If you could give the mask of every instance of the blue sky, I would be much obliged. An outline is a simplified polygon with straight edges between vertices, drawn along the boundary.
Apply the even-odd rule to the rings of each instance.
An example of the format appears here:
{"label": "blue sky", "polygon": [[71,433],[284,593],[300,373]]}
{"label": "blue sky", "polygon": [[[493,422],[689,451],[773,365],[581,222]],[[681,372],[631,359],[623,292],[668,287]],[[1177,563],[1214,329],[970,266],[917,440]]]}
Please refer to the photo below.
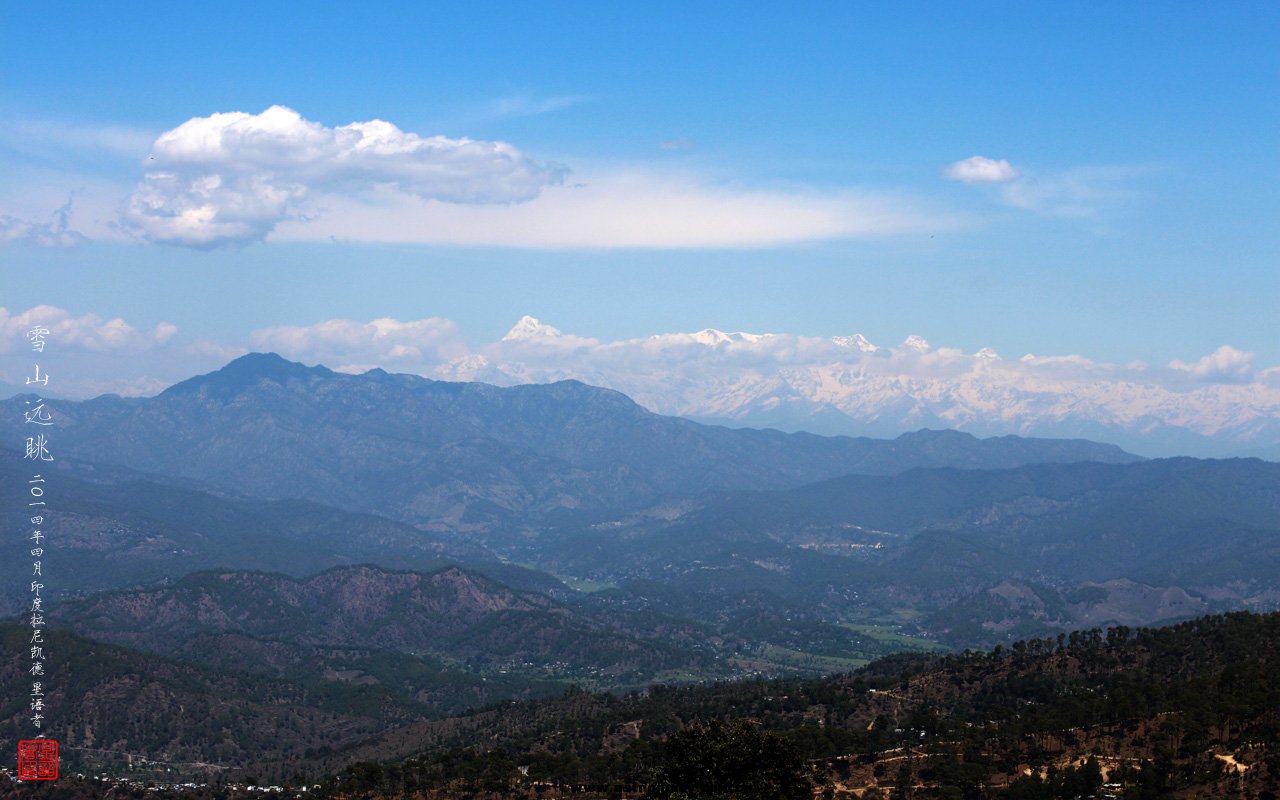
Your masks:
{"label": "blue sky", "polygon": [[[347,320],[447,318],[474,344],[495,341],[523,313],[604,341],[706,327],[828,336],[858,332],[890,345],[913,333],[969,353],[987,345],[1005,354],[1076,354],[1113,363],[1193,361],[1225,344],[1255,354],[1258,368],[1280,365],[1279,309],[1280,8],[1273,3],[696,4],[379,4],[364,6],[224,3],[193,7],[170,4],[6,4],[0,24],[0,276],[0,304],[14,314],[42,303],[147,330],[164,321],[178,327],[174,341],[242,344],[263,327]],[[355,188],[347,174],[291,174],[291,196],[225,242],[178,240],[146,209],[129,218],[120,209],[142,196],[189,208],[190,193],[145,183],[152,151],[186,181],[212,171],[259,177],[238,152],[193,166],[155,140],[189,121],[235,111],[257,115],[278,104],[324,133],[358,121],[385,120],[404,133],[510,144],[522,184],[486,161],[464,201],[420,181],[384,191],[400,162],[376,166]],[[989,181],[948,180],[945,169],[977,155],[1008,168]],[[53,215],[70,198],[67,228]]]}

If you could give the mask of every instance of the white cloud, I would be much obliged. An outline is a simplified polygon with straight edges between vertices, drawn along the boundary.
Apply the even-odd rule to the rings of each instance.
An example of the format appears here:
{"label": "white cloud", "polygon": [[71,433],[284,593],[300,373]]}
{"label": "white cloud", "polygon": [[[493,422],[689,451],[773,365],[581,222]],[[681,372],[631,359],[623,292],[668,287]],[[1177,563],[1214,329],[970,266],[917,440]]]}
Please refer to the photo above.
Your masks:
{"label": "white cloud", "polygon": [[[273,106],[260,114],[220,113],[194,118],[157,137],[144,161],[145,176],[124,202],[119,229],[151,241],[203,248],[265,240],[338,241],[546,248],[750,248],[955,227],[956,219],[928,212],[908,198],[860,192],[754,188],[694,176],[643,169],[602,169],[566,187],[564,166],[538,163],[507,143],[420,136],[379,120],[328,128],[285,107]],[[584,101],[578,96],[539,98],[519,96],[499,100],[494,110],[506,115],[543,113]]]}
{"label": "white cloud", "polygon": [[249,348],[243,345],[218,342],[210,339],[202,338],[192,342],[185,347],[186,353],[202,361],[211,360],[215,363],[220,364],[228,362],[249,352]]}
{"label": "white cloud", "polygon": [[[1152,371],[1145,363],[1110,364],[1078,355],[1034,356],[1006,360],[985,347],[971,354],[952,347],[936,347],[913,335],[896,347],[877,347],[862,336],[808,337],[782,333],[732,333],[710,330],[604,342],[574,336],[530,318],[520,321],[513,334],[445,365],[424,365],[423,373],[433,377],[509,384],[574,378],[621,391],[657,413],[735,420],[743,424],[805,428],[818,421],[826,431],[891,433],[922,427],[957,427],[983,434],[1019,433],[1058,436],[1096,436],[1105,429],[1141,436],[1152,430],[1178,430],[1191,434],[1254,442],[1261,436],[1280,438],[1280,379],[1270,370],[1261,372],[1259,381],[1248,382],[1252,355],[1226,347],[1197,364]],[[1189,387],[1184,374],[1187,368],[1212,385]]]}
{"label": "white cloud", "polygon": [[854,238],[955,227],[957,220],[923,211],[907,200],[888,196],[841,192],[780,191],[720,185],[683,174],[630,171],[585,175],[579,184],[547,188],[537,199],[518,205],[454,205],[384,191],[375,198],[329,197],[311,220],[282,223],[272,239],[325,241],[329,239],[424,244],[550,248],[751,248],[812,241]]}
{"label": "white cloud", "polygon": [[52,149],[67,151],[114,155],[135,159],[145,156],[155,137],[155,133],[120,125],[89,125],[55,121],[26,119],[12,121],[0,127],[0,137],[8,144],[28,153],[44,153]]}
{"label": "white cloud", "polygon": [[292,359],[310,363],[321,362],[339,371],[362,371],[372,365],[404,370],[420,371],[466,356],[469,352],[453,321],[434,317],[405,323],[388,317],[365,323],[343,320],[332,320],[309,326],[280,326],[254,331],[249,338],[253,349],[273,351]]}
{"label": "white cloud", "polygon": [[976,155],[954,163],[945,168],[944,174],[948,179],[968,184],[983,183],[1007,183],[1018,179],[1021,173],[1006,160],[996,160]]}
{"label": "white cloud", "polygon": [[7,352],[16,348],[27,349],[25,335],[38,325],[48,329],[45,351],[50,354],[66,350],[95,352],[145,350],[167,343],[177,331],[176,326],[163,321],[149,331],[140,331],[120,318],[105,320],[94,314],[74,316],[65,309],[42,304],[17,314],[11,314],[6,308],[0,307],[0,352]]}
{"label": "white cloud", "polygon": [[43,247],[73,247],[85,241],[85,236],[70,227],[70,219],[72,211],[72,200],[68,199],[66,203],[54,211],[48,221],[35,221],[7,215],[0,215],[0,246],[8,244],[23,243],[32,244]]}
{"label": "white cloud", "polygon": [[560,182],[568,170],[558,165],[536,163],[508,143],[418,136],[379,119],[331,128],[305,119],[294,110],[275,105],[260,114],[220,113],[189,120],[157,138],[145,162],[146,176],[127,200],[121,223],[136,235],[155,241],[198,247],[251,242],[263,239],[283,220],[307,218],[309,200],[330,191],[358,195],[376,191],[423,201],[466,204],[513,203],[530,200],[546,187]]}
{"label": "white cloud", "polygon": [[560,110],[587,102],[590,98],[579,95],[566,95],[541,97],[525,94],[520,94],[499,98],[491,103],[488,110],[488,117],[503,118],[535,116]]}
{"label": "white cloud", "polygon": [[[118,317],[109,319],[90,313],[76,315],[65,309],[50,305],[41,305],[19,312],[0,307],[0,352],[9,356],[0,360],[0,390],[47,393],[55,397],[86,397],[108,392],[129,395],[153,393],[176,381],[190,376],[190,370],[224,361],[190,353],[175,341],[179,330],[171,323],[161,322],[149,329],[139,328]],[[33,349],[28,334],[37,327],[48,329],[42,352]],[[35,378],[34,369],[36,364],[48,382],[26,383]]]}
{"label": "white cloud", "polygon": [[1177,360],[1171,361],[1168,366],[1172,369],[1187,373],[1199,381],[1218,383],[1236,383],[1247,382],[1252,377],[1254,353],[1241,351],[1229,345],[1223,345],[1212,353],[1190,363]]}
{"label": "white cloud", "polygon": [[1135,194],[1126,184],[1153,171],[1156,167],[1139,165],[1084,166],[1038,174],[1023,174],[1006,160],[994,160],[979,155],[953,163],[943,171],[946,178],[968,184],[999,184],[999,198],[1008,206],[1050,216],[1087,219],[1096,218],[1102,209]]}
{"label": "white cloud", "polygon": [[[845,431],[875,429],[884,435],[925,425],[959,427],[982,433],[1077,435],[1107,427],[1140,429],[1166,425],[1210,436],[1232,431],[1254,432],[1259,414],[1280,419],[1280,393],[1263,385],[1205,387],[1189,391],[1170,373],[1152,373],[1143,363],[1109,364],[1074,355],[1004,359],[986,348],[970,354],[952,347],[932,347],[916,336],[895,347],[877,347],[861,336],[805,337],[782,333],[760,334],[706,330],[600,343],[563,333],[521,336],[484,346],[474,356],[424,371],[433,377],[501,383],[538,382],[572,378],[620,390],[656,412],[708,418],[735,419],[744,424],[804,427],[820,416]],[[574,347],[565,347],[562,338],[572,338]],[[832,423],[832,413],[846,422]],[[541,331],[556,330],[539,323]]]}
{"label": "white cloud", "polygon": [[[1145,363],[1115,364],[1094,361],[1081,355],[1027,356],[1004,360],[986,347],[970,354],[951,347],[934,347],[917,335],[908,336],[900,346],[877,346],[859,334],[818,338],[784,333],[724,332],[712,329],[610,341],[574,335],[526,315],[498,341],[471,348],[452,320],[436,317],[404,321],[385,317],[366,322],[334,319],[307,326],[276,326],[253,331],[242,344],[200,340],[184,344],[177,341],[177,327],[166,322],[141,330],[120,318],[106,319],[93,313],[78,315],[54,306],[37,306],[15,314],[0,306],[0,351],[26,350],[25,333],[38,324],[50,329],[46,357],[69,351],[101,358],[116,354],[128,360],[143,352],[221,363],[251,350],[274,351],[291,359],[343,369],[376,366],[431,375],[508,382],[576,377],[616,388],[633,384],[642,397],[663,398],[654,405],[670,412],[666,383],[726,382],[743,373],[774,374],[780,371],[835,370],[866,378],[927,381],[982,373],[986,380],[1020,385],[1065,384],[1166,386],[1174,392],[1185,375],[1209,383],[1243,383],[1255,377],[1259,386],[1280,382],[1280,367],[1254,371],[1254,354],[1225,345],[1195,362],[1172,361],[1168,372],[1149,369]],[[180,362],[177,377],[187,377],[188,365]]]}
{"label": "white cloud", "polygon": [[1137,165],[1125,166],[1114,165],[1110,166],[1087,166],[1039,175],[1026,175],[1001,187],[1001,196],[1005,203],[1016,208],[1053,216],[1075,218],[1096,218],[1103,209],[1135,196],[1135,190],[1130,187],[1133,181],[1156,171],[1157,167]]}
{"label": "white cloud", "polygon": [[[0,218],[8,218],[9,244],[20,246],[39,246],[42,240],[46,246],[67,247],[100,240],[128,242],[133,239],[119,230],[119,217],[122,199],[129,193],[132,185],[128,180],[121,181],[90,171],[42,166],[34,158],[20,163],[0,163]],[[88,159],[95,165],[109,159]]]}

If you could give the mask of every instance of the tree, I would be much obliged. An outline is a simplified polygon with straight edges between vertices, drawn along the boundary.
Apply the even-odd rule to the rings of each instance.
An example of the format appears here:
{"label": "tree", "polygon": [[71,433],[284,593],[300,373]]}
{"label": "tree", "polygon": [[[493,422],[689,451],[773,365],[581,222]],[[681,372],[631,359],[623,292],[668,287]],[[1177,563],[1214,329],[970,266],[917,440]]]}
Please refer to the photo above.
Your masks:
{"label": "tree", "polygon": [[915,775],[909,759],[901,764],[898,771],[892,796],[893,800],[909,800],[914,794]]}
{"label": "tree", "polygon": [[778,734],[758,731],[751,723],[743,721],[727,726],[716,719],[705,726],[695,725],[673,734],[665,743],[661,765],[653,771],[645,800],[809,800],[812,795],[811,785],[805,776],[803,761],[794,747]]}

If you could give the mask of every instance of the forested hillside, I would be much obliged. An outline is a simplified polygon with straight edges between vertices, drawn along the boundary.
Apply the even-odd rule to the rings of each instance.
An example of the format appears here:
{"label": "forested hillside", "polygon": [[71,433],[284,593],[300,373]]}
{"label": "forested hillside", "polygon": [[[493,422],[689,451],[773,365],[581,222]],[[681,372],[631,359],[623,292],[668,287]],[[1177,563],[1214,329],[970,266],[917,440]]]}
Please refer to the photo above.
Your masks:
{"label": "forested hillside", "polygon": [[[583,694],[412,726],[351,750],[347,757],[361,760],[330,786],[337,792],[373,790],[392,797],[405,790],[527,792],[541,782],[557,785],[645,786],[666,757],[660,742],[681,729],[715,720],[746,720],[789,741],[807,765],[816,789],[827,796],[889,796],[1002,798],[1069,797],[1100,792],[1104,781],[1126,797],[1246,797],[1280,781],[1280,615],[1234,614],[1200,619],[1168,628],[1089,630],[986,652],[944,656],[889,657],[851,675],[813,681],[747,682],[708,688],[667,688],[622,698]],[[369,761],[371,756],[403,751],[405,760]]]}

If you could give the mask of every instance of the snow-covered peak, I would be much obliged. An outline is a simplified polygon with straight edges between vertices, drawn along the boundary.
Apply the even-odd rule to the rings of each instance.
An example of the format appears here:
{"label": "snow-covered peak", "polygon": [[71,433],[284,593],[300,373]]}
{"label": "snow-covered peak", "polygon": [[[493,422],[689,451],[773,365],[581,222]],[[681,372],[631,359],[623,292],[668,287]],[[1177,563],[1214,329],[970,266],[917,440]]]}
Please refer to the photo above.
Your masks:
{"label": "snow-covered peak", "polygon": [[730,339],[728,335],[718,330],[708,328],[698,332],[690,334],[690,338],[695,342],[712,346],[730,341]]}
{"label": "snow-covered peak", "polygon": [[448,368],[456,372],[472,372],[486,369],[490,366],[490,362],[488,358],[481,354],[475,354],[455,359],[447,364]]}
{"label": "snow-covered peak", "polygon": [[930,344],[923,337],[916,335],[910,335],[904,341],[902,345],[904,349],[910,350],[922,353],[927,352],[932,349]]}
{"label": "snow-covered peak", "polygon": [[875,352],[881,349],[869,341],[864,335],[858,333],[851,336],[840,336],[832,337],[832,342],[836,345],[843,348],[854,349],[866,353]]}
{"label": "snow-covered peak", "polygon": [[986,360],[999,360],[1001,358],[997,352],[988,347],[983,347],[975,354],[975,358]]}
{"label": "snow-covered peak", "polygon": [[708,344],[718,344],[728,342],[758,342],[767,335],[738,332],[728,333],[713,329],[705,329],[692,335],[696,341]]}
{"label": "snow-covered peak", "polygon": [[555,327],[543,324],[537,319],[526,314],[507,332],[502,341],[524,340],[547,337],[558,337],[562,335],[561,331]]}
{"label": "snow-covered peak", "polygon": [[698,344],[713,347],[724,344],[737,343],[755,343],[773,336],[773,334],[757,334],[741,332],[728,333],[714,329],[709,328],[692,333],[662,334],[651,336],[649,340],[656,343],[683,344]]}

